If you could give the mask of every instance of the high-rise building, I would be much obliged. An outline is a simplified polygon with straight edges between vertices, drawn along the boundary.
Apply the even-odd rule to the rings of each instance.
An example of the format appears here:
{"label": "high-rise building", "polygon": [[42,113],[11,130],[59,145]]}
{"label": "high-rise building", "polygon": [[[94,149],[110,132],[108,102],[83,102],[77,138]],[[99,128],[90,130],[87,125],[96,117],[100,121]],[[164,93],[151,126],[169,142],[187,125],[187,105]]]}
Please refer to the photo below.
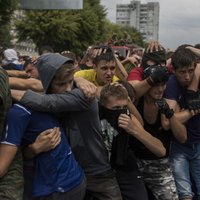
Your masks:
{"label": "high-rise building", "polygon": [[149,2],[145,4],[143,4],[139,1],[133,0],[128,4],[117,4],[116,17],[116,23],[122,26],[134,27],[135,28],[141,33],[145,41],[154,40],[159,40],[158,36],[159,28],[159,3],[157,2]]}

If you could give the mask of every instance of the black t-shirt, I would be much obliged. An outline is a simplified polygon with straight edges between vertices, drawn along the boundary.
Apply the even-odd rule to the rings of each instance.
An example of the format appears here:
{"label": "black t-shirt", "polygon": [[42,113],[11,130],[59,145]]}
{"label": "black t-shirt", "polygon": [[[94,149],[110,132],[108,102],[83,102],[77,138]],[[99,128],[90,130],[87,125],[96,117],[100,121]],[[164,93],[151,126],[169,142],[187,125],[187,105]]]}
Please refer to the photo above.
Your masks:
{"label": "black t-shirt", "polygon": [[[138,104],[137,108],[141,115],[144,121],[144,129],[148,132],[153,136],[157,138],[162,142],[166,149],[166,156],[163,157],[163,158],[168,156],[169,154],[169,149],[171,137],[171,130],[168,131],[164,130],[161,124],[161,116],[160,112],[158,113],[156,121],[154,124],[150,124],[145,120],[143,112],[144,106],[144,98],[141,98]],[[145,145],[140,142],[140,141],[133,137],[131,137],[130,141],[130,145],[134,152],[136,157],[140,159],[151,160],[160,159],[160,157],[158,157],[145,147]]]}

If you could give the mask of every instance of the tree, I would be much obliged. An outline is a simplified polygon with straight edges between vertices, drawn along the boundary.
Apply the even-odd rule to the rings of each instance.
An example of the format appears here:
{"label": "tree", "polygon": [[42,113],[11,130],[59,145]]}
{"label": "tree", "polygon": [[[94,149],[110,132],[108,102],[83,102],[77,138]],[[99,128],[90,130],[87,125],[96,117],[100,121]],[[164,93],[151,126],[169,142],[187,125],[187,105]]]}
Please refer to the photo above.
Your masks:
{"label": "tree", "polygon": [[[29,10],[24,12],[24,17],[16,22],[16,29],[19,41],[31,40],[35,43],[37,47],[44,45],[49,45],[53,47],[55,51],[71,50],[77,53],[81,52],[91,45],[96,44],[107,41],[112,34],[113,29],[118,29],[121,35],[124,29],[118,26],[111,23],[106,20],[106,9],[100,4],[100,0],[84,0],[83,10]],[[132,33],[136,39],[138,33]]]}
{"label": "tree", "polygon": [[127,32],[130,36],[132,40],[133,43],[139,46],[143,47],[144,45],[143,37],[142,36],[135,28],[131,27],[123,27],[119,25],[111,23],[110,21],[106,20],[105,23],[105,27],[104,27],[106,31],[104,35],[104,38],[101,38],[105,41],[107,41],[111,38],[114,33],[116,34],[118,40],[120,41],[124,40],[124,33]]}
{"label": "tree", "polygon": [[56,51],[60,51],[68,49],[75,51],[86,49],[88,45],[95,43],[100,38],[101,34],[100,28],[102,25],[105,18],[105,14],[103,8],[99,5],[99,1],[91,0],[84,0],[84,10],[51,10],[29,11],[25,11],[25,15],[23,19],[18,20],[16,23],[16,28],[18,36],[19,41],[27,40],[31,39],[35,43],[37,47],[47,44],[52,46]]}
{"label": "tree", "polygon": [[10,26],[10,23],[12,15],[15,9],[16,9],[17,3],[15,0],[0,0],[0,36],[1,34],[0,41],[0,46],[5,47],[10,46],[11,44]]}

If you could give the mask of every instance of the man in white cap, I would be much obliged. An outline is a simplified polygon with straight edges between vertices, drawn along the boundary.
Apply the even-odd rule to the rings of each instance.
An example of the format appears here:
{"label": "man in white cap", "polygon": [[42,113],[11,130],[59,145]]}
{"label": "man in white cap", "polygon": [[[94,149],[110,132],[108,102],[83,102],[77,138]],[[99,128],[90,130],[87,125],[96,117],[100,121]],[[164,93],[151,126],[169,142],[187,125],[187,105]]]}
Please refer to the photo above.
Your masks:
{"label": "man in white cap", "polygon": [[6,49],[5,51],[4,49],[2,63],[2,67],[7,70],[23,70],[23,66],[24,65],[20,64],[19,59],[17,53],[14,49]]}

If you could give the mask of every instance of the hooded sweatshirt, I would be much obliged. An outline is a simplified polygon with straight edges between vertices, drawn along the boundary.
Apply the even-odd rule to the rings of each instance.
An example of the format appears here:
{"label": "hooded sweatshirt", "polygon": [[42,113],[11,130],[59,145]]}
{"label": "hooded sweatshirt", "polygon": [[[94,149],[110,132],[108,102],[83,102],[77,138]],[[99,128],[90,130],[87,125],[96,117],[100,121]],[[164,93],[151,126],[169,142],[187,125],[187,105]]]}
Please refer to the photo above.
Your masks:
{"label": "hooded sweatshirt", "polygon": [[48,53],[41,56],[38,60],[36,66],[38,70],[39,74],[39,77],[42,83],[44,88],[44,92],[47,93],[49,87],[51,82],[53,79],[58,69],[64,64],[69,61],[73,62],[73,60],[67,57],[65,57],[59,54],[52,53]]}
{"label": "hooded sweatshirt", "polygon": [[[111,170],[111,167],[108,160],[108,152],[106,151],[102,137],[100,124],[98,112],[98,105],[96,100],[88,101],[82,91],[76,88],[69,92],[65,92],[61,94],[42,95],[29,90],[25,94],[21,100],[20,103],[29,107],[35,110],[43,112],[51,112],[60,114],[64,114],[63,119],[66,129],[66,133],[70,142],[71,149],[74,154],[76,159],[82,167],[86,175],[96,175]],[[69,58],[62,56],[58,54],[49,53],[41,56],[38,61],[36,65],[38,69],[45,93],[46,93],[53,78],[58,69],[66,62],[71,60]]]}

